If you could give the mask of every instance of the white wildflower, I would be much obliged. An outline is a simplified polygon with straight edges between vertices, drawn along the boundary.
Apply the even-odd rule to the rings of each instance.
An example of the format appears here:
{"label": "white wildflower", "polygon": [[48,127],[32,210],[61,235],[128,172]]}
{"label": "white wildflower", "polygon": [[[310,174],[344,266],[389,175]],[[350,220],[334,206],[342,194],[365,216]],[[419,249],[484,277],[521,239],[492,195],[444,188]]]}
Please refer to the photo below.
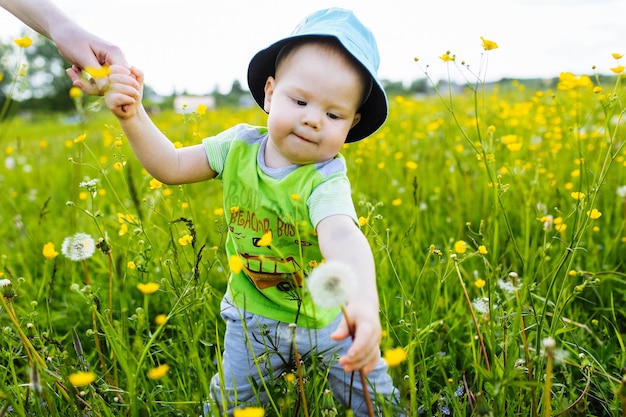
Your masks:
{"label": "white wildflower", "polygon": [[351,268],[342,262],[330,261],[321,264],[314,269],[308,279],[308,287],[314,302],[318,306],[327,308],[340,306],[346,303],[348,299],[357,289],[357,277]]}
{"label": "white wildflower", "polygon": [[497,283],[500,289],[501,289],[507,293],[514,293],[520,289],[521,287],[521,280],[516,283],[513,281],[509,280],[499,279]]}
{"label": "white wildflower", "polygon": [[489,298],[485,297],[480,297],[482,298],[477,298],[472,301],[472,304],[475,310],[481,314],[485,314],[489,312]]}
{"label": "white wildflower", "polygon": [[81,261],[90,258],[95,251],[95,243],[93,239],[90,235],[83,233],[77,233],[75,235],[65,238],[62,244],[62,248],[61,249],[64,256],[73,261]]}
{"label": "white wildflower", "polygon": [[626,198],[626,185],[624,185],[617,188],[617,195],[622,198]]}
{"label": "white wildflower", "polygon": [[10,280],[5,278],[4,279],[0,279],[0,288],[8,287],[12,286],[12,284]]}

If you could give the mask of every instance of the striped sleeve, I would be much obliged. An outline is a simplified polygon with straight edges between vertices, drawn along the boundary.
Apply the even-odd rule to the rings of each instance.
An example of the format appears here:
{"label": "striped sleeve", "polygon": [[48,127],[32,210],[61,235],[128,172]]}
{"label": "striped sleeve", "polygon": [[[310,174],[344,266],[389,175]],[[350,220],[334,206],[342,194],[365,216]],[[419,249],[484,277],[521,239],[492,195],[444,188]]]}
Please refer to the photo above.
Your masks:
{"label": "striped sleeve", "polygon": [[347,177],[339,175],[331,177],[324,181],[314,189],[308,200],[309,213],[312,225],[316,228],[320,221],[327,217],[334,215],[349,215],[358,225],[358,220],[355,208],[351,196],[351,186]]}

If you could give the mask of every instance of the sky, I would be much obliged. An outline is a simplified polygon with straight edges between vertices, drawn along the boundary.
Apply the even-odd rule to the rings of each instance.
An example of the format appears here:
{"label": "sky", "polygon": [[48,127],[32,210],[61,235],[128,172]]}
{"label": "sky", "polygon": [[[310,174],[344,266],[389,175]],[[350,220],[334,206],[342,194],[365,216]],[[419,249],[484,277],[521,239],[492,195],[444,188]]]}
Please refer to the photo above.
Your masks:
{"label": "sky", "polygon": [[[408,83],[425,77],[425,71],[434,81],[449,79],[460,82],[465,76],[475,81],[477,76],[487,81],[496,81],[502,78],[553,78],[565,71],[579,75],[595,73],[611,74],[610,68],[618,65],[611,53],[623,53],[622,65],[626,65],[626,0],[620,0],[351,0],[224,0],[109,0],[101,2],[89,2],[82,0],[55,0],[56,4],[74,20],[95,34],[116,44],[124,51],[128,61],[145,73],[146,84],[161,94],[181,93],[204,94],[216,90],[228,92],[234,80],[239,80],[245,88],[248,62],[257,51],[288,35],[307,14],[322,8],[335,6],[352,9],[359,19],[375,33],[382,61],[378,73],[380,79]],[[27,26],[0,8],[0,40],[6,42],[29,32]],[[468,64],[473,75],[446,64],[438,58],[449,50],[458,62]],[[480,37],[497,42],[499,48],[485,53]]]}

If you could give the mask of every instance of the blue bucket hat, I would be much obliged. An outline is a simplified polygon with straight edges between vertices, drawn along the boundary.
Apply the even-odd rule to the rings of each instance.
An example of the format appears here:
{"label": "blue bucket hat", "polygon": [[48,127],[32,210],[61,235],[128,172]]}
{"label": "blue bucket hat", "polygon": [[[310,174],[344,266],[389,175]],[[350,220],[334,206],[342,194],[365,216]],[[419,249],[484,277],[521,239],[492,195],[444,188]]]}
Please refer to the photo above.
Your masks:
{"label": "blue bucket hat", "polygon": [[248,70],[248,83],[250,91],[255,100],[260,107],[264,108],[264,89],[268,76],[275,76],[276,61],[281,49],[288,44],[299,39],[321,37],[335,37],[351,56],[371,75],[372,83],[371,91],[359,109],[362,118],[350,131],[345,142],[353,142],[363,139],[375,132],[385,122],[388,112],[387,98],[385,92],[376,75],[380,60],[377,44],[371,31],[361,23],[351,11],[338,8],[330,8],[315,12],[305,18],[288,37],[278,41],[257,53],[250,62]]}

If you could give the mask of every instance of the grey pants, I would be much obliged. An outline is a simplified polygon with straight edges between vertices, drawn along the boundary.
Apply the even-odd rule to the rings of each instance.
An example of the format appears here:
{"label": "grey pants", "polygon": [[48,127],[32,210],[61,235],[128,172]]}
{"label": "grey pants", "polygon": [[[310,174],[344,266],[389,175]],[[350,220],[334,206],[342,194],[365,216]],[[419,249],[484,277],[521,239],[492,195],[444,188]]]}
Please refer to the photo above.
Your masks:
{"label": "grey pants", "polygon": [[[293,326],[244,311],[234,306],[227,296],[221,302],[221,314],[226,323],[226,329],[222,362],[223,372],[223,380],[217,373],[211,380],[212,401],[222,410],[226,408],[230,416],[237,407],[258,405],[257,396],[262,406],[267,403],[267,395],[262,388],[262,379],[272,385],[271,379],[276,379],[293,364],[293,337],[295,337],[298,354],[304,357],[308,354],[315,354],[328,366],[329,383],[335,399],[345,406],[349,404],[351,374],[345,373],[342,367],[338,365],[337,359],[346,353],[352,342],[349,338],[339,342],[332,340],[330,336],[338,326],[342,317],[341,313],[328,327],[320,329],[295,328],[295,336]],[[394,387],[385,361],[381,358],[374,370],[367,374],[367,379],[370,386],[370,396],[376,410],[375,395],[382,396],[397,405],[398,394]],[[356,417],[367,416],[367,410],[363,394],[363,388],[359,375],[355,374],[352,389],[351,407]]]}

